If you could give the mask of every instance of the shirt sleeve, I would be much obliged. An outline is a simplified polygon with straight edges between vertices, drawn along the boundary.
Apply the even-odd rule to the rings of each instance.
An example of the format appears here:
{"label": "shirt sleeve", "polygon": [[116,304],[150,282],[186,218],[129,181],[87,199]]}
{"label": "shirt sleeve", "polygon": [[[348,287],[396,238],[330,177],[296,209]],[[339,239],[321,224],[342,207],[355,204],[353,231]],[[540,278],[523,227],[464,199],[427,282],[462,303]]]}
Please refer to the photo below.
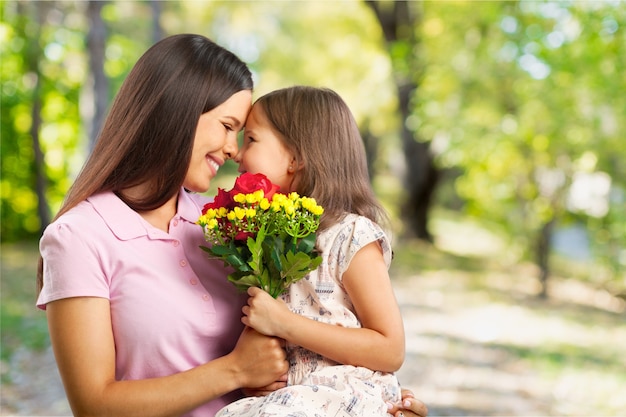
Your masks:
{"label": "shirt sleeve", "polygon": [[78,225],[60,222],[52,224],[46,229],[40,242],[40,251],[44,261],[43,278],[43,287],[37,301],[37,306],[41,309],[45,309],[47,303],[61,299],[75,297],[94,297],[109,298],[109,283],[103,270],[101,260],[93,241],[89,239],[90,231]]}
{"label": "shirt sleeve", "polygon": [[362,216],[358,216],[352,221],[345,225],[345,232],[341,234],[348,237],[342,240],[342,248],[343,256],[340,256],[339,277],[346,271],[357,252],[365,246],[373,242],[379,242],[387,268],[389,268],[391,261],[391,249],[388,237],[379,225],[373,222],[367,218]]}

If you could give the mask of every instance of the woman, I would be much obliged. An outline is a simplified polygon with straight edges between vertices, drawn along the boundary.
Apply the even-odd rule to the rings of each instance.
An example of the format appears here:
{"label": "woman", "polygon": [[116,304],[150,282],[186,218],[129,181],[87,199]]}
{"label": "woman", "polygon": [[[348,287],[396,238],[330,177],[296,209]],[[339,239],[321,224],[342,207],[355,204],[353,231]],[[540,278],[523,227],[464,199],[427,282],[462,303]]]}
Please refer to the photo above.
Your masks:
{"label": "woman", "polygon": [[222,265],[208,260],[198,247],[204,242],[201,229],[194,224],[206,199],[185,191],[204,192],[222,164],[237,153],[236,137],[244,123],[251,105],[252,77],[246,65],[228,51],[199,35],[176,35],[158,42],[139,59],[118,93],[93,152],[69,192],[54,222],[47,228],[41,240],[40,284],[42,288],[37,304],[47,312],[52,345],[71,408],[76,416],[207,416],[238,397],[242,388],[268,390],[285,384],[276,383],[288,370],[280,339],[264,336],[240,324],[240,310],[246,300],[225,280]]}

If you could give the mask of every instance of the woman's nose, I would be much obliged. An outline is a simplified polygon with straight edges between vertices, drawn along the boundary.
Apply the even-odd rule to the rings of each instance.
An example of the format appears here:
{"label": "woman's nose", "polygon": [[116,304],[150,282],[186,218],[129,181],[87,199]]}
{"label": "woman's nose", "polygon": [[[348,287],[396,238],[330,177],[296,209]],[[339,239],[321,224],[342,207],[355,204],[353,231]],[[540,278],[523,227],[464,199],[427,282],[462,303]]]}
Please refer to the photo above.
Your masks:
{"label": "woman's nose", "polygon": [[227,159],[234,159],[238,154],[239,150],[237,142],[237,136],[235,135],[231,135],[227,140],[226,144],[225,144],[223,149],[225,156],[226,154]]}

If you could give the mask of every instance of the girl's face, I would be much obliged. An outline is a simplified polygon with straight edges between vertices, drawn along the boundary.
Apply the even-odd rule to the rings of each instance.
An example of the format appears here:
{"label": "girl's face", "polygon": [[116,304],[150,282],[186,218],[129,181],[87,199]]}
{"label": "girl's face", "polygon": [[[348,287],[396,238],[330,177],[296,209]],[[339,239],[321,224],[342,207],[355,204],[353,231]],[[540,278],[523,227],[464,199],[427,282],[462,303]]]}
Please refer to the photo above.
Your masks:
{"label": "girl's face", "polygon": [[276,132],[268,120],[262,107],[257,104],[252,107],[245,125],[244,138],[243,144],[235,160],[239,165],[239,173],[249,172],[253,174],[262,173],[273,183],[280,187],[281,192],[290,192],[295,190],[293,181],[296,170],[294,155],[285,146],[280,133]]}
{"label": "girl's face", "polygon": [[243,90],[234,94],[222,104],[200,116],[196,130],[191,159],[183,185],[186,189],[196,192],[205,192],[209,189],[210,181],[216,174],[220,166],[224,164],[225,160],[232,158],[236,155],[238,150],[237,141],[238,132],[242,129],[251,106],[252,94],[250,90]]}

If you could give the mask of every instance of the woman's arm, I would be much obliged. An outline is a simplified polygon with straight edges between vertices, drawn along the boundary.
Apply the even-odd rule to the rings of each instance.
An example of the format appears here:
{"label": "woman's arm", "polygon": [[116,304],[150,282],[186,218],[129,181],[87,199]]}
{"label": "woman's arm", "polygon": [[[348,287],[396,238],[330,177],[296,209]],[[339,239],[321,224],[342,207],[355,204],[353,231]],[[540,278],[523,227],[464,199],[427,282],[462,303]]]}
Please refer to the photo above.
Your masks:
{"label": "woman's arm", "polygon": [[132,381],[115,381],[115,348],[111,326],[109,301],[102,298],[77,297],[52,302],[47,305],[47,314],[52,345],[71,408],[75,416],[148,416],[152,417],[178,416],[224,394],[242,387],[258,387],[266,385],[274,381],[288,370],[285,354],[277,339],[265,337],[251,329],[245,329],[232,353],[190,370],[165,377]]}
{"label": "woman's arm", "polygon": [[263,334],[277,336],[343,364],[366,367],[375,370],[390,372],[397,371],[403,362],[405,341],[402,318],[395,298],[379,243],[373,242],[360,249],[354,256],[347,270],[343,275],[343,284],[354,305],[358,317],[362,324],[363,328],[348,328],[315,321],[291,312],[281,300],[275,300],[265,292],[257,288],[250,288],[248,306],[243,307],[243,323],[254,328]]}

